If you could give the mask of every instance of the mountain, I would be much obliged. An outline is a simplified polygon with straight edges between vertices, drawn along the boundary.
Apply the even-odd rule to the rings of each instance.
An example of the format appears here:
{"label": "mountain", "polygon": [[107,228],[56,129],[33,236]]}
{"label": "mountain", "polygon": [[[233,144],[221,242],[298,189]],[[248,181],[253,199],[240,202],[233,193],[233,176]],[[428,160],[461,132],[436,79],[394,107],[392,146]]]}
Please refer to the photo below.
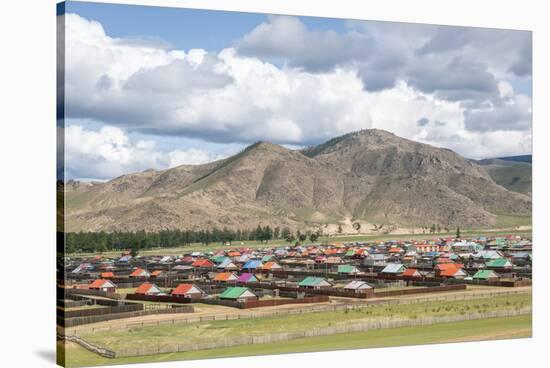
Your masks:
{"label": "mountain", "polygon": [[496,183],[511,191],[531,195],[532,189],[532,155],[525,155],[521,156],[517,156],[480,160],[475,162],[482,166]]}
{"label": "mountain", "polygon": [[195,229],[216,227],[241,228],[252,228],[260,223],[265,225],[299,227],[355,221],[400,226],[430,226],[493,227],[514,219],[529,219],[531,211],[531,200],[529,196],[512,192],[497,184],[482,166],[463,158],[454,152],[405,139],[381,130],[372,129],[347,134],[317,146],[301,150],[292,150],[267,142],[257,142],[232,157],[203,165],[184,165],[161,171],[150,170],[121,176],[108,182],[89,185],[71,185],[71,190],[66,190],[66,227],[68,231],[157,230],[169,228]]}

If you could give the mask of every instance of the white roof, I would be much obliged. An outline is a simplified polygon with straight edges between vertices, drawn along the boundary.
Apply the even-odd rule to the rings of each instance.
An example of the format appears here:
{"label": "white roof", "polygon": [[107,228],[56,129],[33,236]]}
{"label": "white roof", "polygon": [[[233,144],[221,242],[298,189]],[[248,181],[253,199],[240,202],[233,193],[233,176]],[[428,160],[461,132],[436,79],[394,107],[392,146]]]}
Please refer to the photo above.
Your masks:
{"label": "white roof", "polygon": [[354,290],[362,288],[373,288],[364,281],[354,280],[356,281],[352,281],[345,286],[344,288],[347,289],[354,289]]}

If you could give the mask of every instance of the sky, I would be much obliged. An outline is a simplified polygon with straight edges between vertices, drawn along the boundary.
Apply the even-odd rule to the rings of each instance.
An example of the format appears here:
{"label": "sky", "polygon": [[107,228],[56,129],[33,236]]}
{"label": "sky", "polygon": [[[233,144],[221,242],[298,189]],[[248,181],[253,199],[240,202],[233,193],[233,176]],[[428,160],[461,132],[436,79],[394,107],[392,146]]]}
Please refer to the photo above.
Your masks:
{"label": "sky", "polygon": [[164,169],[184,164],[200,164],[230,156],[256,141],[265,140],[295,148],[310,146],[349,132],[370,128],[384,129],[406,138],[450,149],[466,157],[478,159],[531,153],[531,53],[531,32],[523,31],[335,19],[93,3],[67,2],[57,21],[65,29],[64,102],[64,119],[58,130],[65,138],[65,179],[106,180],[128,173],[151,169]]}

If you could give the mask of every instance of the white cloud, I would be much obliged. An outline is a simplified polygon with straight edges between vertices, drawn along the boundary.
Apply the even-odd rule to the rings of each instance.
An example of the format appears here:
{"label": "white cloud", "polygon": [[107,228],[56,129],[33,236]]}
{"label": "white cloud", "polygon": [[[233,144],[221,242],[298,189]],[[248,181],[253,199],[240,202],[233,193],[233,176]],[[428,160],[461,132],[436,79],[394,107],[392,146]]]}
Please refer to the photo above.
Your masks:
{"label": "white cloud", "polygon": [[[513,84],[493,76],[506,74],[506,65],[477,63],[468,45],[457,45],[446,55],[434,40],[424,56],[430,63],[413,62],[414,50],[428,44],[437,26],[392,26],[385,23],[369,24],[367,36],[354,29],[343,35],[332,32],[310,31],[294,17],[276,17],[252,31],[237,48],[230,48],[214,53],[203,50],[169,50],[165,46],[149,42],[130,42],[108,36],[100,24],[73,14],[66,14],[66,114],[71,119],[83,118],[103,122],[105,128],[92,130],[76,126],[67,128],[69,169],[74,177],[110,177],[147,168],[163,168],[182,163],[202,163],[220,157],[205,150],[183,148],[169,151],[155,145],[158,136],[178,136],[222,143],[237,142],[249,143],[259,140],[298,146],[314,144],[351,131],[374,127],[389,130],[401,136],[452,149],[468,157],[486,157],[530,152],[530,98],[514,93]],[[270,40],[263,51],[267,56],[281,54],[301,57],[295,63],[275,64],[254,56],[244,56],[240,51],[262,40]],[[489,91],[491,99],[474,106],[466,106],[461,96],[471,96],[475,85],[481,95]],[[137,132],[148,139],[133,141],[127,133]],[[373,41],[377,51],[371,55],[370,48],[359,49]],[[456,59],[457,49],[466,52],[469,58]],[[306,69],[309,57],[321,63]],[[344,60],[362,57],[362,61],[345,64]]]}
{"label": "white cloud", "polygon": [[68,178],[81,178],[108,179],[132,172],[142,171],[148,169],[164,169],[184,164],[200,164],[224,157],[220,155],[213,155],[206,151],[193,148],[185,150],[176,150],[165,152],[158,150],[154,141],[146,140],[131,140],[119,127],[105,126],[97,131],[88,130],[77,124],[64,128],[65,140],[65,168]]}

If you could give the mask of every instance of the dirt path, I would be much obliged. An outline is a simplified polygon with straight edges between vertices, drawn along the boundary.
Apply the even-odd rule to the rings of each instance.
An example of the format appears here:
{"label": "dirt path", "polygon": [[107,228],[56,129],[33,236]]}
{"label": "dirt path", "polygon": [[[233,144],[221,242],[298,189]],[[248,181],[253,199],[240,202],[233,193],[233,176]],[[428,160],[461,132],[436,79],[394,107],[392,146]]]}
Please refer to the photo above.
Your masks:
{"label": "dirt path", "polygon": [[310,304],[290,304],[278,306],[247,309],[238,309],[229,307],[214,305],[197,305],[194,313],[163,314],[129,318],[108,321],[72,327],[66,329],[66,334],[79,334],[96,330],[103,330],[107,329],[114,330],[127,328],[128,325],[147,324],[151,324],[163,322],[168,323],[171,321],[174,323],[190,320],[195,321],[201,318],[210,319],[217,318],[225,318],[225,316],[260,317],[265,312],[279,311],[283,314],[295,312],[298,313],[300,310],[310,308],[322,308],[322,306],[347,305],[365,305],[397,300],[404,300],[412,302],[421,302],[433,300],[440,300],[465,297],[468,298],[474,298],[499,294],[531,292],[531,287],[504,288],[500,287],[468,287],[467,291],[456,291],[427,294],[416,294],[387,298],[357,299],[338,297],[332,297],[329,302]]}

